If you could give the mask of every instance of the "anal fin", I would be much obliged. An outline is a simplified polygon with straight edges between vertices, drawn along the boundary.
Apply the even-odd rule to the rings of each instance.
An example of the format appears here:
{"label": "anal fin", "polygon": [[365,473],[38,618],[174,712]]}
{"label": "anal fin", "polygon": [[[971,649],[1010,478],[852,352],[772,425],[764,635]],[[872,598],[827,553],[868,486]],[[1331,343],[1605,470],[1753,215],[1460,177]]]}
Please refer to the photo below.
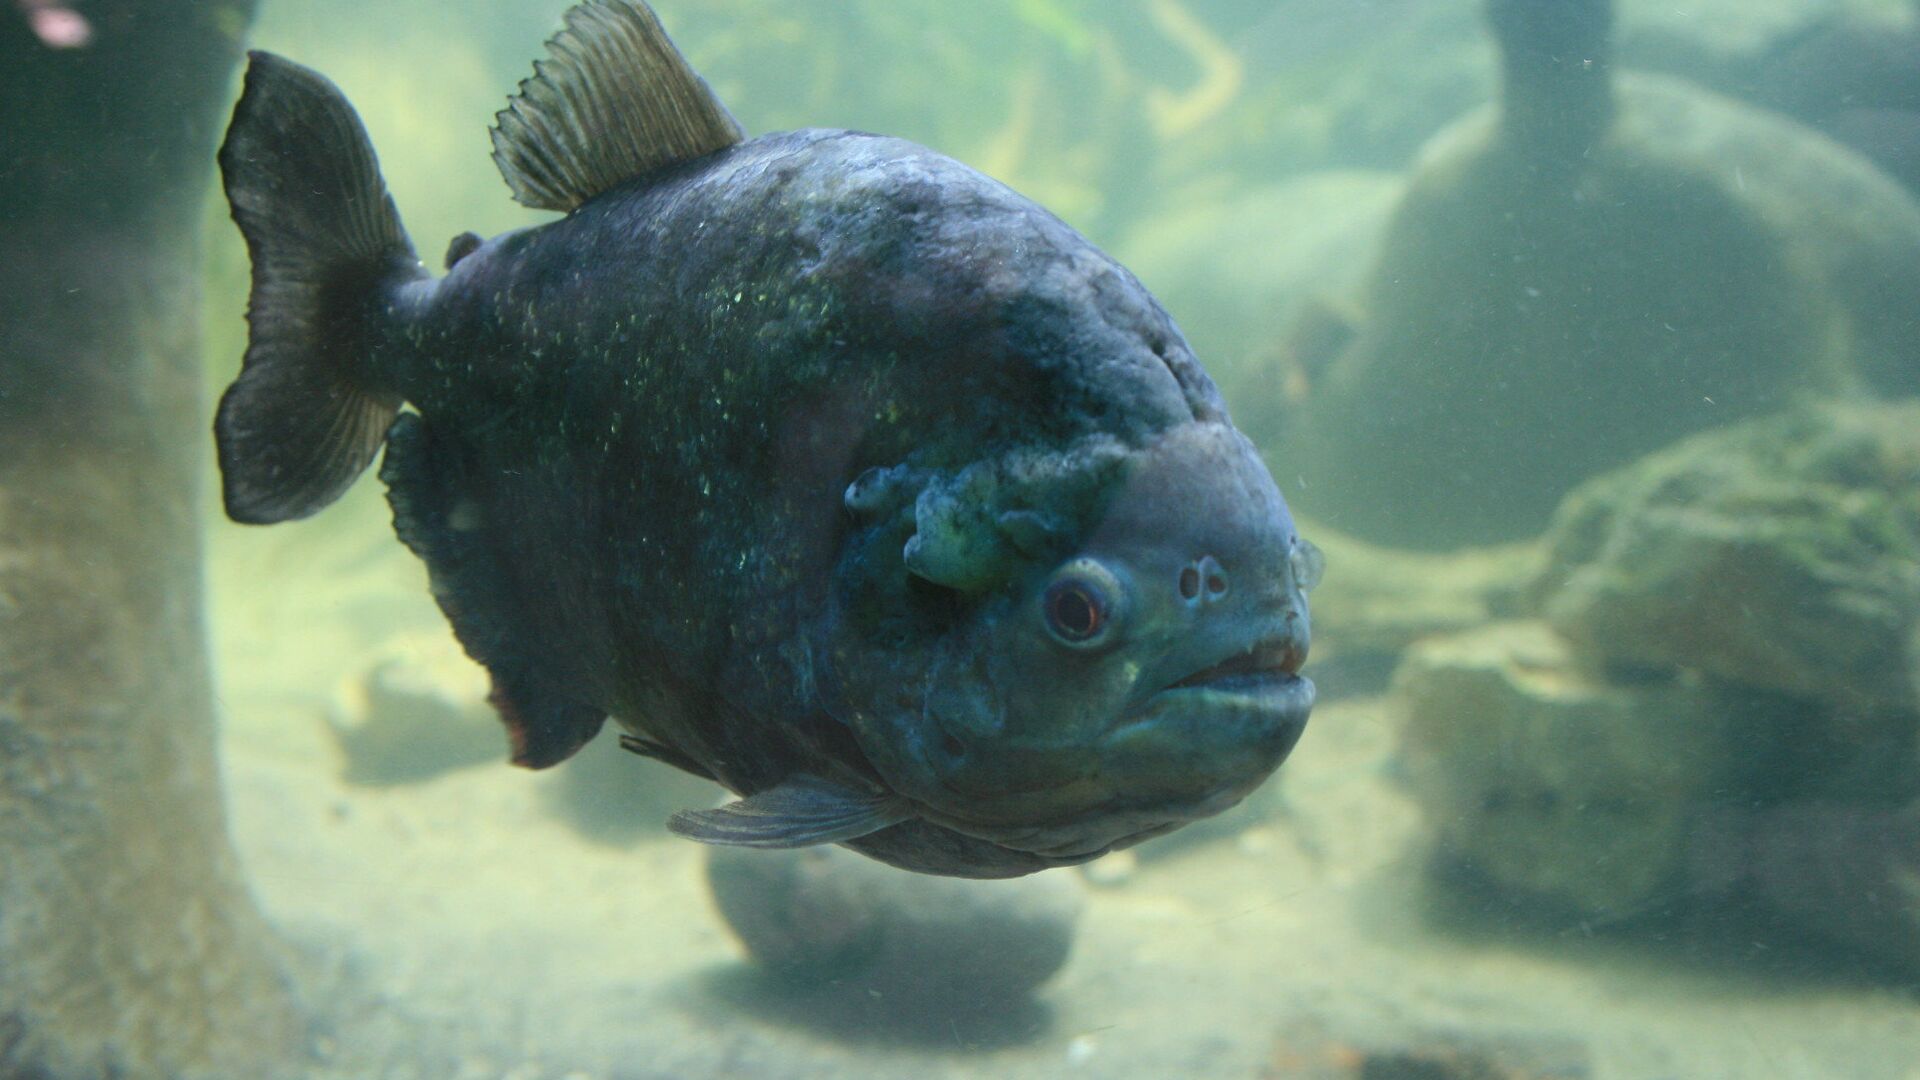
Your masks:
{"label": "anal fin", "polygon": [[516,692],[498,671],[494,671],[492,691],[488,698],[508,730],[512,764],[532,769],[546,768],[568,759],[597,734],[607,717],[600,710],[537,692]]}
{"label": "anal fin", "polygon": [[669,821],[669,829],[678,836],[709,844],[776,849],[798,848],[859,838],[908,819],[913,815],[905,801],[893,795],[859,792],[809,774],[798,774],[773,787],[713,810],[676,812]]}
{"label": "anal fin", "polygon": [[526,621],[488,536],[470,511],[456,514],[474,495],[459,446],[437,435],[433,426],[415,414],[402,414],[391,429],[380,477],[388,486],[396,534],[427,565],[434,595],[467,653],[489,671],[494,686],[489,698],[507,728],[514,764],[541,769],[569,758],[597,734],[607,717],[603,710],[568,697],[563,688],[544,678],[519,645]]}

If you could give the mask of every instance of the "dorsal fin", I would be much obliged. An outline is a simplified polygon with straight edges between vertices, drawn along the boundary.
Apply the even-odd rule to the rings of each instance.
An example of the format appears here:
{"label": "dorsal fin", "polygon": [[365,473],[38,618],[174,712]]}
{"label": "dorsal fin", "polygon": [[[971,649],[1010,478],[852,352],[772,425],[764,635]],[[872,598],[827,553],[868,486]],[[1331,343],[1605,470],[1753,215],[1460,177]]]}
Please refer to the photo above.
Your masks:
{"label": "dorsal fin", "polygon": [[673,163],[703,156],[744,140],[742,128],[674,46],[654,13],[642,0],[587,0],[566,12],[566,28],[546,44],[551,57],[536,62],[534,76],[524,81],[491,130],[495,161],[518,203],[535,208],[568,211],[618,184]]}

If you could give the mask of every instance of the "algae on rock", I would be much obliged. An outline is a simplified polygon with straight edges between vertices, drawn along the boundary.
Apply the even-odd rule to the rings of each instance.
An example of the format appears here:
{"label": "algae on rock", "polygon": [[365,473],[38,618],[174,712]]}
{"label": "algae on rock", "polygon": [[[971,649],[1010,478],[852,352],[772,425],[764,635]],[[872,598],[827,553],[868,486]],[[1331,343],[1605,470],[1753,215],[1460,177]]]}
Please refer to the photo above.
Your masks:
{"label": "algae on rock", "polygon": [[1544,617],[1578,647],[1611,663],[1640,667],[1696,669],[1722,679],[1858,711],[1914,714],[1920,707],[1910,666],[1914,637],[1920,630],[1920,403],[1810,406],[1776,418],[1696,436],[1629,468],[1589,483],[1568,497],[1549,536],[1548,562],[1531,590]]}
{"label": "algae on rock", "polygon": [[1833,942],[1912,969],[1920,965],[1920,866],[1911,846],[1920,829],[1920,403],[1824,403],[1694,437],[1575,490],[1554,520],[1542,567],[1514,604],[1539,619],[1419,642],[1396,674],[1406,771],[1434,832],[1440,864],[1518,903],[1593,918],[1626,918],[1684,904],[1747,906],[1761,914],[1765,934]]}

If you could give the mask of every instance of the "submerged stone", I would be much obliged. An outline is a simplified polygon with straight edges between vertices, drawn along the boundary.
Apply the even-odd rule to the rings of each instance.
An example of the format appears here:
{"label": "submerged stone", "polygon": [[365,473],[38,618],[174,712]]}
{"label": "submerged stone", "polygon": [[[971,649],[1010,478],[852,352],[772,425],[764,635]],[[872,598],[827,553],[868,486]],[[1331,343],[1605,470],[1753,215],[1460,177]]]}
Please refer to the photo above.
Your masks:
{"label": "submerged stone", "polygon": [[1839,949],[1852,967],[1863,961],[1875,969],[1909,979],[1920,970],[1920,802],[1890,807],[1830,799],[1808,799],[1759,808],[1732,808],[1704,820],[1691,856],[1697,889],[1752,905],[1766,925],[1787,929],[1794,937]]}
{"label": "submerged stone", "polygon": [[1538,622],[1513,622],[1423,642],[1411,649],[1395,680],[1405,719],[1402,752],[1411,789],[1431,824],[1440,870],[1468,878],[1512,899],[1590,917],[1627,919],[1686,893],[1688,844],[1703,805],[1747,784],[1796,715],[1789,704],[1692,678],[1612,685],[1582,671],[1567,644]]}
{"label": "submerged stone", "polygon": [[1077,874],[1049,873],[1002,881],[979,881],[916,875],[861,858],[842,848],[824,846],[780,852],[715,846],[708,853],[707,873],[716,905],[753,960],[781,978],[804,984],[835,984],[916,1002],[990,1000],[1028,994],[1058,971],[1067,960],[1083,906],[1083,888]]}
{"label": "submerged stone", "polygon": [[1913,667],[1915,635],[1920,635],[1920,403],[1881,405],[1827,405],[1692,438],[1629,468],[1586,484],[1570,497],[1554,519],[1545,567],[1532,590],[1544,618],[1578,647],[1610,664],[1665,669],[1688,668],[1738,684],[1790,694],[1857,716],[1911,716],[1920,706]]}
{"label": "submerged stone", "polygon": [[1287,467],[1307,482],[1297,501],[1305,514],[1377,542],[1432,548],[1517,539],[1541,530],[1559,499],[1577,483],[1693,432],[1784,408],[1803,392],[1837,391],[1859,383],[1883,393],[1907,393],[1920,378],[1920,333],[1908,315],[1911,283],[1920,273],[1920,206],[1896,183],[1850,150],[1786,119],[1669,78],[1608,74],[1604,2],[1564,5],[1588,18],[1586,36],[1571,35],[1555,4],[1506,0],[1494,5],[1508,64],[1503,104],[1462,121],[1433,140],[1396,212],[1369,280],[1360,332],[1305,405],[1285,444]]}

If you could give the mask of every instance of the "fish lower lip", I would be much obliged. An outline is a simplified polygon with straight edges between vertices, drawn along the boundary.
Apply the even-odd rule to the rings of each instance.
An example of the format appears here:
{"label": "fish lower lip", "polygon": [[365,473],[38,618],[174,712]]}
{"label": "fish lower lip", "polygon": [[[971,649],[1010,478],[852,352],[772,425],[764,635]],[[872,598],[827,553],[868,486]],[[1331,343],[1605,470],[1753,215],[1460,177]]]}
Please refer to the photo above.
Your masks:
{"label": "fish lower lip", "polygon": [[1313,684],[1303,677],[1273,669],[1258,670],[1220,674],[1198,681],[1193,677],[1170,686],[1158,696],[1188,696],[1235,701],[1262,708],[1292,709],[1311,705],[1314,692]]}
{"label": "fish lower lip", "polygon": [[1311,712],[1317,696],[1317,687],[1306,677],[1269,671],[1218,676],[1203,683],[1176,685],[1154,694],[1113,733],[1122,738],[1135,729],[1146,730],[1172,722],[1199,725],[1192,731],[1206,731],[1231,738],[1227,732],[1238,731],[1246,736],[1258,730],[1270,738],[1297,736]]}

